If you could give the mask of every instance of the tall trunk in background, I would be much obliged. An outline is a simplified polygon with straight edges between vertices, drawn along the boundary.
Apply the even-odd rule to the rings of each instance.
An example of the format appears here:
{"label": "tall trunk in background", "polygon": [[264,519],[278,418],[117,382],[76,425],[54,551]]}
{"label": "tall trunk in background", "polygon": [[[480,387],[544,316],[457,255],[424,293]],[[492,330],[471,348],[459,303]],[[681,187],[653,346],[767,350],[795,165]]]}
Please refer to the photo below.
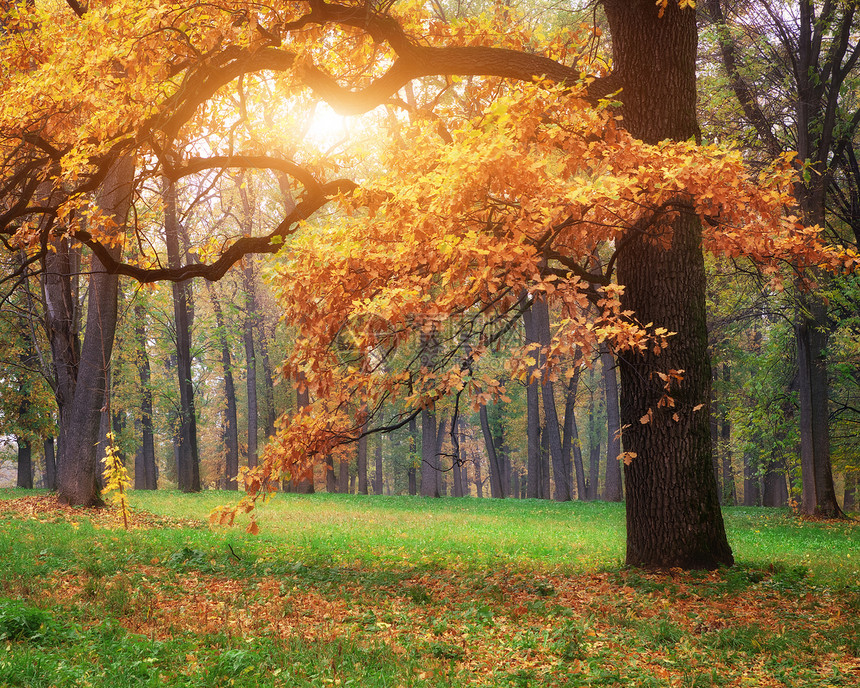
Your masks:
{"label": "tall trunk in background", "polygon": [[465,492],[465,481],[464,477],[466,461],[465,445],[465,432],[463,420],[459,417],[457,425],[458,452],[453,465],[453,496],[458,497],[464,496]]}
{"label": "tall trunk in background", "polygon": [[248,429],[247,442],[247,463],[249,468],[257,467],[258,463],[258,453],[259,409],[257,391],[256,359],[254,329],[257,316],[254,289],[253,269],[251,264],[247,263],[244,272],[244,278],[243,283],[246,296],[243,336],[246,364],[247,424]]}
{"label": "tall trunk in background", "polygon": [[569,467],[572,453],[575,478],[576,498],[581,501],[586,499],[585,478],[581,445],[575,413],[577,392],[581,371],[577,368],[569,382],[566,396],[564,416],[564,430],[562,448],[563,462]]}
{"label": "tall trunk in background", "polygon": [[[722,460],[722,485],[723,503],[730,505],[735,505],[737,500],[735,480],[732,464],[731,437],[731,424],[727,411],[723,406],[720,410],[719,417],[720,427],[719,454]],[[729,365],[723,362],[722,369],[723,380],[727,388],[731,380],[731,373]]]}
{"label": "tall trunk in background", "polygon": [[[545,428],[551,461],[554,484],[553,497],[554,501],[570,501],[572,497],[571,492],[571,475],[570,454],[564,455],[561,428],[556,407],[553,384],[547,371],[542,371],[541,390],[545,422]],[[548,304],[546,298],[537,298],[531,306],[533,325],[542,350],[548,350],[551,344],[551,335]],[[545,362],[542,354],[541,363]]]}
{"label": "tall trunk in background", "polygon": [[447,474],[442,462],[443,454],[443,447],[446,436],[446,418],[443,416],[438,419],[437,428],[435,458],[437,468],[436,472],[437,490],[440,496],[447,496],[447,486],[445,478]]}
{"label": "tall trunk in background", "polygon": [[238,416],[232,356],[220,301],[211,282],[206,282],[208,292],[215,316],[218,337],[221,354],[221,364],[226,404],[225,409],[225,421],[223,429],[223,437],[225,449],[225,490],[238,490],[237,482],[239,459],[238,424]]}
{"label": "tall trunk in background", "polygon": [[[190,284],[186,281],[172,283],[176,348],[177,371],[180,394],[180,424],[178,436],[179,444],[175,451],[178,488],[184,492],[196,492],[201,489],[197,432],[197,424],[192,371],[191,338],[192,317]],[[165,243],[170,267],[177,267],[182,264],[186,250],[181,247],[180,240],[183,230],[180,226],[177,208],[177,191],[174,183],[165,179],[163,191]]]}
{"label": "tall trunk in background", "polygon": [[[785,150],[797,150],[797,159],[808,165],[808,175],[793,188],[806,225],[825,227],[828,186],[833,180],[832,169],[845,160],[846,151],[852,151],[860,119],[845,116],[845,94],[852,94],[850,83],[857,66],[856,31],[857,3],[797,1],[798,15],[776,11],[769,14],[775,45],[764,47],[776,62],[774,73],[779,74],[780,90],[791,95],[789,101],[776,104],[776,113],[788,107],[793,109],[792,117],[770,119],[746,85],[741,62],[743,54],[734,36],[744,35],[729,28],[721,0],[706,0],[707,15],[719,31],[722,62],[745,117],[755,128],[768,153],[774,156]],[[795,324],[800,414],[802,493],[800,509],[803,514],[834,518],[842,515],[836,496],[832,473],[829,430],[829,385],[826,362],[830,325],[824,290],[810,291],[801,284]],[[810,277],[821,283],[823,275],[812,270]],[[786,131],[785,122],[790,119],[790,128]]]}
{"label": "tall trunk in background", "polygon": [[543,498],[547,497],[543,490],[543,478],[542,473],[543,463],[541,447],[541,427],[540,423],[538,370],[539,356],[537,349],[538,340],[532,310],[528,308],[523,315],[523,320],[527,345],[532,347],[532,353],[535,363],[528,368],[526,394],[527,420],[527,497],[532,498]]}
{"label": "tall trunk in background", "polygon": [[421,458],[420,481],[420,495],[426,497],[440,497],[438,475],[437,436],[438,431],[435,412],[430,408],[424,408],[421,412]]}
{"label": "tall trunk in background", "polygon": [[276,411],[274,399],[274,382],[271,361],[269,354],[269,337],[266,329],[264,317],[261,312],[258,323],[259,327],[259,340],[262,370],[263,376],[263,385],[265,408],[264,425],[263,429],[265,438],[269,438],[274,435],[275,431]]}
{"label": "tall trunk in background", "polygon": [[845,483],[843,501],[843,508],[846,512],[855,510],[857,502],[856,499],[857,473],[853,472],[849,472],[845,474]]}
{"label": "tall trunk in background", "polygon": [[18,449],[17,454],[17,478],[16,485],[18,488],[33,489],[33,474],[32,451],[29,440],[19,437],[17,440]]}
{"label": "tall trunk in background", "polygon": [[788,491],[785,472],[785,465],[783,460],[773,457],[768,464],[762,480],[762,506],[771,507],[783,507],[787,505],[788,501]]}
{"label": "tall trunk in background", "polygon": [[[675,217],[656,220],[642,231],[626,233],[623,248],[618,252],[617,278],[625,288],[621,298],[622,309],[632,311],[640,323],[652,322],[676,333],[660,355],[628,351],[620,354],[621,382],[620,414],[625,452],[636,456],[626,465],[627,565],[647,567],[713,568],[734,563],[727,541],[714,478],[707,406],[710,402],[711,373],[706,325],[705,270],[699,217],[681,205]],[[623,123],[631,134],[649,143],[696,138],[699,132],[696,120],[696,83],[697,31],[695,10],[669,1],[661,18],[653,0],[602,0],[612,37],[613,72],[621,89]],[[673,369],[686,371],[680,388],[671,390],[677,407],[668,411],[657,406],[664,392],[656,373]],[[651,410],[655,416],[650,423],[639,422]]]}
{"label": "tall trunk in background", "polygon": [[157,475],[154,442],[153,415],[153,404],[151,382],[151,371],[147,343],[145,307],[139,303],[134,306],[135,328],[136,365],[140,384],[141,396],[141,403],[140,414],[137,419],[139,440],[135,461],[135,489],[148,490],[157,490]]}
{"label": "tall trunk in background", "polygon": [[374,494],[381,495],[383,494],[383,451],[382,442],[383,436],[378,433],[375,451],[375,471],[373,484]]}
{"label": "tall trunk in background", "polygon": [[[101,411],[104,402],[106,373],[112,352],[117,320],[118,277],[107,273],[100,261],[93,254],[89,268],[89,286],[86,327],[83,342],[77,355],[76,301],[70,271],[76,269],[74,255],[63,238],[53,245],[58,249],[45,258],[47,272],[44,283],[47,311],[47,325],[55,359],[56,387],[59,415],[58,497],[63,504],[90,506],[101,504],[97,480],[97,448]],[[121,158],[111,168],[97,193],[97,200],[104,213],[112,218],[118,227],[124,227],[130,205],[135,162],[130,158]],[[120,248],[111,249],[118,256]]]}
{"label": "tall trunk in background", "polygon": [[357,445],[357,470],[358,494],[367,495],[368,491],[367,464],[367,446],[368,442],[367,435],[362,434]]}
{"label": "tall trunk in background", "polygon": [[[315,490],[313,467],[314,465],[310,464],[301,468],[301,472],[290,476],[290,490],[300,494],[313,494]],[[309,390],[303,385],[304,377],[298,380],[299,386],[296,395],[296,406],[297,412],[306,407],[310,404]]]}
{"label": "tall trunk in background", "polygon": [[759,506],[761,502],[761,494],[759,478],[756,465],[753,457],[748,453],[744,455],[744,493],[743,506]]}
{"label": "tall trunk in background", "polygon": [[334,460],[330,453],[326,455],[324,464],[325,468],[325,473],[326,493],[338,493],[338,478],[335,472]]}
{"label": "tall trunk in background", "polygon": [[589,393],[588,414],[589,458],[589,479],[587,489],[587,499],[591,501],[598,499],[600,482],[600,454],[601,446],[599,438],[600,429],[598,429],[596,421],[594,392],[592,388]]}
{"label": "tall trunk in background", "polygon": [[340,458],[338,466],[337,491],[342,494],[349,494],[349,461],[345,458]]}
{"label": "tall trunk in background", "polygon": [[795,321],[798,368],[799,415],[801,435],[801,465],[802,479],[801,510],[803,514],[835,518],[843,515],[837,499],[833,480],[830,453],[829,409],[829,386],[826,355],[829,325],[826,305],[819,294],[805,294]]}
{"label": "tall trunk in background", "polygon": [[483,484],[484,480],[482,476],[480,458],[476,457],[474,461],[474,482],[476,490],[476,494],[477,498],[483,498]]}
{"label": "tall trunk in background", "polygon": [[502,498],[506,496],[503,487],[503,468],[495,444],[489,421],[486,405],[481,405],[479,412],[481,428],[485,443],[489,465],[490,492],[492,498]]}
{"label": "tall trunk in background", "polygon": [[407,471],[408,491],[410,495],[417,495],[418,491],[416,463],[417,453],[417,437],[418,433],[416,420],[413,416],[409,421],[408,426],[410,449],[410,463]]}
{"label": "tall trunk in background", "polygon": [[616,366],[616,359],[604,342],[600,347],[600,354],[604,386],[605,404],[607,420],[607,448],[606,471],[603,500],[619,502],[623,499],[622,479],[620,463],[618,458],[621,453],[621,427]]}
{"label": "tall trunk in background", "polygon": [[57,482],[56,465],[55,442],[53,437],[48,437],[43,442],[43,452],[45,468],[44,480],[45,488],[52,490],[56,489]]}

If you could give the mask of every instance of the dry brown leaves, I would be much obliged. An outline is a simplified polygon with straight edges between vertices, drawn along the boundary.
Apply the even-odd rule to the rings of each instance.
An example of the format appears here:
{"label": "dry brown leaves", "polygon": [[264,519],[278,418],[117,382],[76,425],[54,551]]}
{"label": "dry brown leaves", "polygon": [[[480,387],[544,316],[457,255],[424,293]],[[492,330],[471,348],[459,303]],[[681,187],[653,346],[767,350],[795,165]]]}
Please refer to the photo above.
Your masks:
{"label": "dry brown leaves", "polygon": [[[22,497],[8,500],[0,500],[0,516],[9,516],[46,522],[64,521],[75,524],[85,519],[97,528],[115,529],[124,527],[122,513],[117,507],[110,505],[98,508],[88,508],[74,507],[62,504],[55,493]],[[167,526],[177,526],[197,528],[205,526],[198,520],[168,518],[143,511],[132,510],[129,529],[142,529]]]}

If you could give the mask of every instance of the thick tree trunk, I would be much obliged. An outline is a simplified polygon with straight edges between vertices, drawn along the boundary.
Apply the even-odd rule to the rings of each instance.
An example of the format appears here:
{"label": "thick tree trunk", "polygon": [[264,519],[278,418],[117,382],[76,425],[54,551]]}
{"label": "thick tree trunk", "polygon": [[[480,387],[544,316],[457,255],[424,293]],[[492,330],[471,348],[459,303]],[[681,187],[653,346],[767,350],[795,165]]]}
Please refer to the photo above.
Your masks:
{"label": "thick tree trunk", "polygon": [[826,354],[828,334],[827,310],[822,298],[816,295],[807,295],[803,300],[801,309],[796,318],[795,327],[798,367],[798,384],[800,408],[802,493],[800,510],[804,514],[836,519],[843,515],[838,503],[832,476],[829,433],[829,385],[827,373]]}
{"label": "thick tree trunk", "polygon": [[345,458],[339,460],[338,471],[337,491],[342,494],[349,494],[349,461]]}
{"label": "thick tree trunk", "polygon": [[30,442],[23,438],[17,438],[18,451],[17,452],[17,478],[16,485],[18,488],[33,489],[33,474],[32,451]]}
{"label": "thick tree trunk", "polygon": [[[711,377],[705,314],[705,275],[699,219],[690,212],[681,210],[674,219],[658,221],[641,233],[629,233],[618,255],[618,280],[625,288],[621,306],[632,311],[640,323],[652,322],[676,333],[662,354],[624,352],[621,356],[621,419],[625,452],[635,456],[625,467],[627,499],[627,565],[648,567],[714,568],[734,561],[727,541],[714,480],[708,411]],[[695,83],[697,35],[695,10],[669,1],[662,18],[652,0],[602,0],[612,35],[614,70],[620,80],[624,124],[633,135],[653,144],[664,139],[684,140],[697,136]],[[683,369],[683,383],[671,392],[676,404],[673,410],[657,406],[664,392],[656,373]],[[654,414],[650,423],[639,422],[650,411]]]}
{"label": "thick tree trunk", "polygon": [[420,495],[426,497],[440,497],[438,475],[437,436],[438,431],[435,413],[431,408],[424,408],[421,412],[422,441],[421,452],[420,487]]}
{"label": "thick tree trunk", "polygon": [[618,502],[623,500],[623,493],[621,467],[619,456],[621,452],[621,426],[616,365],[616,359],[604,342],[600,347],[600,353],[604,391],[604,396],[607,421],[607,453],[603,500]]}
{"label": "thick tree trunk", "polygon": [[[95,256],[91,258],[86,329],[79,359],[75,360],[76,338],[73,292],[69,272],[60,272],[46,278],[46,299],[49,303],[49,328],[54,352],[60,351],[55,363],[60,421],[58,472],[58,496],[61,502],[72,505],[92,506],[101,504],[97,481],[97,447],[102,406],[104,402],[106,373],[112,352],[117,319],[118,277],[107,273],[99,260]],[[129,158],[122,158],[113,167],[103,182],[98,195],[99,205],[120,227],[124,226],[130,204],[134,162]],[[59,264],[51,260],[51,266],[68,270],[72,268],[71,251],[60,247]]]}

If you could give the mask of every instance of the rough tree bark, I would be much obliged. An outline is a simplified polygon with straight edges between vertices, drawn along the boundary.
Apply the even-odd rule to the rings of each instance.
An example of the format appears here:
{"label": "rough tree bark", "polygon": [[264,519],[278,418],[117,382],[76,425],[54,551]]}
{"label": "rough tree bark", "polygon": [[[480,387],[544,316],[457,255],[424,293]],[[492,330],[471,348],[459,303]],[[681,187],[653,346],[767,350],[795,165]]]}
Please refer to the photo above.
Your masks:
{"label": "rough tree bark", "polygon": [[[722,520],[713,471],[708,411],[711,375],[705,316],[705,273],[701,242],[701,226],[697,217],[683,208],[673,218],[657,222],[642,233],[629,232],[618,255],[618,281],[625,286],[621,307],[632,310],[640,323],[654,322],[676,333],[660,355],[625,352],[620,356],[621,380],[620,410],[624,449],[636,456],[626,465],[627,565],[650,567],[713,568],[734,563]],[[652,0],[602,0],[612,36],[614,70],[622,86],[622,110],[625,126],[633,135],[653,144],[664,139],[684,140],[698,136],[695,86],[697,35],[695,10],[669,2],[662,18]],[[677,407],[667,410],[657,406],[664,391],[656,374],[672,369],[685,371],[681,386],[671,391]],[[650,410],[654,413],[651,423],[639,422]]]}
{"label": "rough tree bark", "polygon": [[17,440],[17,474],[16,487],[20,488],[29,489],[33,489],[33,474],[32,451],[30,442],[26,438],[19,437]]}
{"label": "rough tree bark", "polygon": [[[95,255],[91,258],[86,326],[83,343],[78,350],[75,289],[71,278],[73,270],[77,270],[75,256],[64,239],[56,242],[57,252],[45,258],[46,274],[44,284],[46,298],[48,330],[55,359],[56,385],[55,389],[59,410],[58,497],[63,504],[93,506],[101,504],[97,480],[97,448],[102,405],[104,401],[106,370],[111,357],[117,320],[118,277],[108,273]],[[131,198],[134,163],[130,157],[123,157],[113,164],[98,193],[98,203],[120,228],[125,225]]]}

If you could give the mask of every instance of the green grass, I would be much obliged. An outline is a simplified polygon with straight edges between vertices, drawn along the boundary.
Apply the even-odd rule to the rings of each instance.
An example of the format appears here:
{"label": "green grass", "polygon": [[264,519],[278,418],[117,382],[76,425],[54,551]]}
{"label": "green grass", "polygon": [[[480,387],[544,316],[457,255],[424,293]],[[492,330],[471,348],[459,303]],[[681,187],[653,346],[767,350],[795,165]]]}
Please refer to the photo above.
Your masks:
{"label": "green grass", "polygon": [[225,493],[132,492],[132,507],[176,519],[163,527],[124,532],[81,510],[27,519],[4,514],[2,500],[33,493],[0,489],[0,686],[52,687],[197,686],[560,686],[855,686],[860,668],[860,526],[856,523],[803,522],[783,510],[726,508],[726,523],[738,566],[716,572],[657,574],[623,568],[624,514],[623,505],[499,500],[277,495],[258,511],[259,536],[249,536],[240,527],[211,529],[204,523],[212,509],[238,497]]}

